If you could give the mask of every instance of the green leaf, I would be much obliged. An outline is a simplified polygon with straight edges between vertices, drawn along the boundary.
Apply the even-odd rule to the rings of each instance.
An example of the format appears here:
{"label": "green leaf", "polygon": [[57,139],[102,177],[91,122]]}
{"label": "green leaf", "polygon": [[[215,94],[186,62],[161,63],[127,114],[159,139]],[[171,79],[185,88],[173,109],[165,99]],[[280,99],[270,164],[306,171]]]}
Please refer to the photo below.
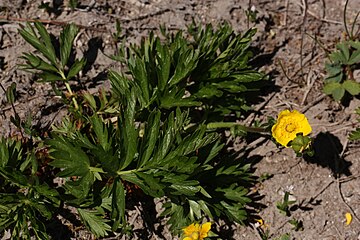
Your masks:
{"label": "green leaf", "polygon": [[360,92],[360,84],[352,80],[345,80],[342,85],[344,89],[350,93],[352,95],[358,95]]}
{"label": "green leaf", "polygon": [[[192,200],[188,200],[190,208],[190,217],[191,221],[194,221],[196,219],[200,219],[202,217],[201,212],[201,207],[196,201]],[[195,218],[194,216],[195,214]]]}
{"label": "green leaf", "polygon": [[158,55],[156,55],[157,59],[159,63],[157,68],[158,86],[160,91],[164,91],[165,88],[169,79],[170,73],[171,63],[170,52],[167,46],[161,45],[161,44],[160,40],[156,41],[156,48],[158,52]]}
{"label": "green leaf", "polygon": [[34,68],[38,70],[48,71],[56,73],[58,72],[58,69],[52,65],[46,62],[38,56],[35,55],[31,53],[23,53],[22,59],[23,57],[27,62],[28,65],[23,66],[27,69]]}
{"label": "green leaf", "polygon": [[105,222],[109,222],[101,216],[100,216],[98,212],[94,210],[95,211],[85,209],[77,208],[77,210],[81,219],[88,230],[89,230],[98,237],[103,237],[108,235],[108,233],[107,232],[111,230],[111,227]]}
{"label": "green leaf", "polygon": [[16,87],[16,83],[14,82],[12,82],[10,86],[6,89],[6,98],[8,102],[8,103],[13,104],[14,104],[15,100]]}
{"label": "green leaf", "polygon": [[112,88],[112,92],[118,94],[116,95],[121,96],[128,95],[130,91],[130,87],[131,81],[128,79],[123,75],[118,73],[118,72],[111,70],[110,69],[108,76],[111,83]]}
{"label": "green leaf", "polygon": [[151,174],[143,173],[128,173],[124,174],[121,174],[121,178],[126,181],[130,182],[140,187],[144,192],[144,193],[153,197],[160,197],[164,195],[164,191],[163,190],[164,186],[160,185],[159,180],[159,179],[154,178]]}
{"label": "green leaf", "polygon": [[96,136],[95,142],[98,142],[103,149],[105,151],[109,151],[111,150],[112,142],[112,138],[109,138],[109,133],[107,127],[102,120],[98,115],[94,115],[88,119],[91,124]]}
{"label": "green leaf", "polygon": [[38,22],[35,22],[34,24],[40,35],[40,36],[37,35],[34,28],[33,27],[30,23],[27,23],[25,27],[21,25],[21,29],[19,31],[22,37],[30,44],[36,49],[39,51],[55,66],[57,65],[55,52],[53,46],[51,42],[51,38],[42,24]]}
{"label": "green leaf", "polygon": [[53,44],[52,45],[51,39],[49,34],[41,22],[35,22],[34,24],[38,31],[44,44],[45,48],[46,49],[41,49],[41,52],[45,53],[46,52],[48,54],[44,54],[49,57],[50,57],[49,59],[52,63],[56,63],[56,56]]}
{"label": "green leaf", "polygon": [[38,194],[39,194],[49,199],[54,203],[59,204],[60,202],[59,194],[55,189],[51,188],[45,183],[41,184],[43,185],[35,185],[34,188]]}
{"label": "green leaf", "polygon": [[351,54],[350,60],[349,58],[348,64],[351,65],[360,63],[360,49],[359,49],[355,51]]}
{"label": "green leaf", "polygon": [[111,215],[111,219],[116,220],[114,221],[124,222],[125,220],[125,194],[124,187],[122,183],[120,178],[116,178],[114,182],[112,190],[112,201],[111,206],[112,210]]}
{"label": "green leaf", "polygon": [[243,223],[247,218],[247,212],[244,210],[243,205],[231,205],[224,201],[220,201],[221,205],[226,209],[225,212],[227,216],[228,216],[230,220],[233,220],[239,223]]}
{"label": "green leaf", "polygon": [[[73,43],[74,40],[78,32],[78,27],[74,24],[68,24],[70,25],[66,25],[60,35],[60,55],[61,65],[63,69],[66,65],[68,61],[71,51]],[[74,70],[72,71],[77,73],[72,73],[74,77],[78,73]],[[70,78],[68,75],[68,80],[72,77],[69,72]],[[80,65],[79,64],[79,63],[75,63],[74,65]],[[76,70],[80,67],[76,66]],[[79,62],[84,61],[83,59]],[[75,66],[71,67],[74,68],[74,67]]]}
{"label": "green leaf", "polygon": [[85,199],[87,196],[94,182],[94,175],[92,172],[88,172],[84,175],[82,176],[78,179],[74,181],[70,181],[70,180],[65,183],[65,189],[66,189],[74,196],[79,199]]}
{"label": "green leaf", "polygon": [[157,110],[153,110],[155,111],[151,112],[149,118],[147,128],[146,126],[141,147],[141,153],[140,160],[138,163],[138,168],[140,168],[144,166],[150,158],[152,154],[154,151],[154,149],[159,137],[160,122],[161,112]]}
{"label": "green leaf", "polygon": [[30,201],[30,205],[34,208],[44,217],[48,220],[50,220],[53,214],[52,214],[51,210],[47,208],[47,206],[42,203],[34,202],[35,201]]}
{"label": "green leaf", "polygon": [[337,44],[336,48],[337,47],[340,51],[341,55],[337,56],[337,57],[343,64],[347,64],[350,56],[350,53],[348,44],[345,42],[344,42]]}
{"label": "green leaf", "polygon": [[6,167],[4,168],[0,168],[0,175],[2,175],[6,180],[10,181],[15,184],[21,187],[24,186],[30,186],[30,185],[29,181],[25,175],[15,169],[14,169],[10,167]]}
{"label": "green leaf", "polygon": [[337,101],[340,101],[343,97],[345,93],[345,89],[342,87],[334,89],[334,91],[332,93],[333,98]]}
{"label": "green leaf", "polygon": [[62,81],[66,79],[63,79],[60,75],[51,73],[49,72],[43,72],[39,74],[39,77],[42,79],[41,82],[49,82]]}
{"label": "green leaf", "polygon": [[53,150],[50,155],[55,159],[49,163],[52,166],[62,169],[57,176],[64,177],[79,176],[83,176],[89,172],[90,162],[88,157],[84,151],[79,147],[77,147],[70,142],[58,136],[53,137],[55,138],[47,141],[46,142]]}
{"label": "green leaf", "polygon": [[136,57],[135,62],[129,62],[129,67],[134,77],[134,81],[138,83],[139,84],[139,88],[142,93],[142,97],[144,98],[146,104],[148,104],[150,99],[149,86],[147,73],[146,68],[144,63],[145,62],[138,58],[137,59]]}
{"label": "green leaf", "polygon": [[133,91],[132,90],[131,94],[127,100],[127,103],[125,111],[123,116],[121,116],[121,122],[123,129],[124,133],[124,137],[123,135],[125,153],[126,153],[124,161],[121,162],[120,170],[124,169],[132,162],[137,151],[137,142],[138,134],[135,128],[135,122],[134,117],[135,113],[136,99],[135,92]]}
{"label": "green leaf", "polygon": [[83,58],[80,60],[76,59],[74,64],[71,67],[68,73],[66,78],[68,79],[66,80],[69,80],[77,75],[84,67],[86,63],[86,59],[84,58]]}

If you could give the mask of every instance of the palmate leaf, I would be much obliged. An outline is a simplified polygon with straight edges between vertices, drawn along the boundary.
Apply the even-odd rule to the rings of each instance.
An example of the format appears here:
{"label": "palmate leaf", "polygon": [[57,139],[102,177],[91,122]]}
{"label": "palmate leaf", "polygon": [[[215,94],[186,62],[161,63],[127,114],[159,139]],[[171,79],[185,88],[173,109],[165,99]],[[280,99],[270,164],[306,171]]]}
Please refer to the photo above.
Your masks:
{"label": "palmate leaf", "polygon": [[59,136],[55,135],[53,139],[47,140],[47,144],[51,146],[53,150],[51,154],[54,160],[49,164],[55,167],[62,169],[62,171],[58,174],[60,177],[83,176],[90,172],[89,167],[90,167],[90,163],[89,159],[87,155],[81,148],[74,145],[74,144]]}
{"label": "palmate leaf", "polygon": [[37,35],[35,30],[33,26],[29,23],[28,23],[19,30],[20,35],[30,44],[36,49],[42,53],[50,62],[53,66],[56,66],[57,64],[55,51],[53,45],[52,45],[50,36],[45,28],[41,23],[35,21],[34,25],[39,35]]}

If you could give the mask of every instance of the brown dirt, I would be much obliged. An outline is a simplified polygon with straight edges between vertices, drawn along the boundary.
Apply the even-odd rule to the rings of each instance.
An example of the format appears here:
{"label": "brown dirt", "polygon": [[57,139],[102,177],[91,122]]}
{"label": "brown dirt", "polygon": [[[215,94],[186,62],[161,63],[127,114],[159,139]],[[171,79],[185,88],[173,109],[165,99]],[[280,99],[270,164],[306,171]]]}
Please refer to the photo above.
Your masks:
{"label": "brown dirt", "polygon": [[[92,92],[101,85],[109,86],[105,74],[107,69],[117,67],[104,53],[115,53],[110,34],[115,30],[115,20],[119,19],[129,39],[136,43],[151,30],[156,29],[162,24],[172,30],[182,29],[194,19],[202,23],[217,23],[223,20],[229,21],[237,32],[246,30],[248,22],[244,11],[253,5],[258,12],[256,22],[248,24],[259,29],[253,45],[260,54],[253,62],[261,67],[262,71],[269,73],[279,91],[265,95],[266,104],[254,105],[255,111],[246,119],[247,123],[269,116],[275,117],[279,111],[288,108],[298,109],[305,113],[313,127],[314,146],[317,153],[314,159],[296,158],[290,149],[279,149],[270,141],[253,142],[249,144],[256,147],[249,154],[257,161],[253,163],[257,175],[273,174],[273,177],[258,185],[256,190],[264,197],[259,202],[267,206],[257,213],[265,222],[273,238],[289,232],[293,239],[313,240],[318,239],[344,239],[353,240],[360,239],[360,221],[354,217],[353,221],[349,226],[345,226],[345,214],[351,208],[360,217],[360,159],[359,143],[348,141],[347,136],[357,123],[354,111],[360,104],[356,97],[347,106],[339,105],[321,92],[324,73],[325,52],[313,38],[316,37],[327,49],[331,49],[344,37],[344,27],[342,21],[342,11],[345,1],[331,0],[296,1],[238,0],[109,0],[96,1],[84,0],[78,9],[73,12],[61,6],[50,13],[38,8],[41,1],[5,1],[0,1],[1,16],[7,16],[8,20],[2,19],[0,26],[0,46],[1,80],[6,88],[12,82],[17,82],[17,99],[16,108],[21,117],[32,116],[34,124],[44,125],[61,117],[63,113],[56,104],[49,85],[35,82],[34,75],[17,69],[17,65],[22,52],[30,51],[31,47],[22,40],[18,33],[19,24],[24,23],[24,19],[40,19],[64,22],[73,22],[84,27],[76,41],[76,49],[79,54],[89,54],[94,61],[84,74],[83,85]],[[296,199],[297,208],[292,210],[292,217],[303,221],[304,230],[295,232],[287,221],[290,219],[281,214],[276,207],[276,203],[282,200],[285,191],[291,192]],[[223,239],[260,239],[253,228],[235,225],[227,228],[230,234]],[[2,104],[0,122],[2,134],[14,133],[15,129],[9,122],[9,116],[14,114],[8,105]],[[144,228],[141,214],[137,208],[128,214],[136,229]],[[348,21],[353,20],[360,6],[360,1],[349,1],[348,14]],[[161,233],[150,237],[138,235],[137,239],[172,239],[166,228]],[[60,32],[60,27],[55,21],[46,25],[51,32],[56,33]],[[75,239],[90,239],[89,235],[79,234]],[[300,2],[307,2],[308,6],[306,13]],[[0,98],[1,103],[5,103],[4,94]],[[61,2],[53,0],[50,5]],[[160,223],[156,223],[153,227],[158,228]],[[334,178],[338,174],[340,179]]]}

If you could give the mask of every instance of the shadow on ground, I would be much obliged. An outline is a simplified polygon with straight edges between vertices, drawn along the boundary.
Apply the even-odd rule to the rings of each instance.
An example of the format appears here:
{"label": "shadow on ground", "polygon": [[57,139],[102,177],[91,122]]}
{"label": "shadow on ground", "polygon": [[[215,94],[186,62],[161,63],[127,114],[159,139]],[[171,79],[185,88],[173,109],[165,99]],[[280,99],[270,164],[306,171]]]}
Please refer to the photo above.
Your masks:
{"label": "shadow on ground", "polygon": [[320,132],[316,137],[313,142],[313,146],[315,153],[314,157],[304,156],[304,160],[310,163],[319,165],[325,168],[329,168],[334,176],[337,177],[344,175],[348,176],[352,175],[349,168],[352,163],[344,159],[341,154],[343,147],[338,137],[328,132]]}

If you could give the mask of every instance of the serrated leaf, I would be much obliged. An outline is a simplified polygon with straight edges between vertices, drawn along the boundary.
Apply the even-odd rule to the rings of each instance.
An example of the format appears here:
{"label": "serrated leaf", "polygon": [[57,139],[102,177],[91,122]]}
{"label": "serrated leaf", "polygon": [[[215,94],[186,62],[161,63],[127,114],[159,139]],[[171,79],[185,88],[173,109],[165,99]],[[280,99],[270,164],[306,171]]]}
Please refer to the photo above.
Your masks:
{"label": "serrated leaf", "polygon": [[51,188],[45,183],[41,184],[43,185],[35,185],[34,188],[38,194],[39,194],[49,199],[54,203],[59,204],[60,202],[59,194],[55,189]]}
{"label": "serrated leaf", "polygon": [[65,184],[65,189],[69,191],[69,193],[79,199],[85,199],[87,196],[94,182],[94,175],[92,172],[88,172],[84,175],[82,176],[78,179],[74,181],[67,181]]}
{"label": "serrated leaf", "polygon": [[103,237],[108,235],[108,233],[107,232],[111,230],[111,227],[107,224],[108,220],[104,219],[103,217],[99,215],[97,211],[95,211],[84,209],[77,208],[77,210],[81,219],[88,230],[89,230],[98,237]]}
{"label": "serrated leaf", "polygon": [[[22,27],[19,31],[20,35],[30,44],[36,49],[42,53],[55,67],[56,65],[56,55],[52,53],[51,47],[49,51],[46,45],[42,42],[40,40],[33,27],[30,23],[27,23],[25,27],[23,25]],[[38,23],[37,26],[42,29],[41,32],[44,35],[48,35],[47,34],[43,32],[47,30],[43,30],[43,27],[41,23]],[[45,36],[45,39],[49,37]]]}
{"label": "serrated leaf", "polygon": [[132,173],[128,173],[126,174],[121,174],[121,178],[126,181],[130,182],[140,187],[144,192],[144,193],[153,197],[160,197],[164,194],[163,193],[159,194],[159,190],[158,188],[154,189],[150,188],[148,183],[144,181],[144,177],[147,180],[151,179],[149,180],[152,182],[157,182],[152,185],[158,186],[158,180],[155,179],[149,175],[143,174],[141,179],[138,174]]}
{"label": "serrated leaf", "polygon": [[112,190],[112,194],[111,209],[112,207],[111,217],[114,221],[118,221],[121,222],[125,221],[125,190],[120,178],[116,178],[114,182]]}
{"label": "serrated leaf", "polygon": [[41,39],[44,43],[45,49],[42,49],[41,52],[47,52],[47,56],[51,58],[49,59],[52,63],[56,63],[56,56],[53,44],[52,45],[51,39],[49,34],[41,22],[35,22],[34,24],[38,31],[41,37]]}
{"label": "serrated leaf", "polygon": [[90,122],[95,134],[96,138],[95,142],[98,142],[103,149],[105,151],[109,151],[111,147],[112,143],[112,138],[109,138],[109,133],[107,127],[100,117],[96,116],[98,115],[93,115],[93,116],[89,118],[89,122]]}
{"label": "serrated leaf", "polygon": [[358,95],[360,92],[360,85],[359,83],[352,80],[345,80],[342,84],[343,88],[352,95],[355,96],[353,95]]}
{"label": "serrated leaf", "polygon": [[33,201],[29,201],[31,206],[37,210],[40,214],[48,220],[50,220],[52,216],[52,212],[47,207],[47,206],[42,203],[38,203]]}
{"label": "serrated leaf", "polygon": [[192,200],[188,200],[190,209],[190,217],[191,221],[194,221],[196,219],[200,219],[201,217],[201,208],[200,206],[196,201]]}
{"label": "serrated leaf", "polygon": [[213,85],[207,85],[207,86],[200,88],[200,90],[194,95],[198,98],[209,98],[209,99],[214,97],[221,97],[223,94],[224,93],[215,86]]}
{"label": "serrated leaf", "polygon": [[164,91],[165,88],[169,79],[171,63],[170,54],[169,50],[167,46],[163,46],[160,41],[156,41],[156,48],[159,54],[157,55],[156,56],[159,63],[158,66],[157,70],[158,82],[158,86],[160,91]]}
{"label": "serrated leaf", "polygon": [[66,80],[69,80],[77,75],[84,67],[86,63],[86,60],[87,59],[83,58],[80,60],[76,59],[74,63],[71,67],[68,73],[66,78],[68,79]]}
{"label": "serrated leaf", "polygon": [[141,147],[141,153],[140,160],[138,163],[138,168],[140,168],[144,166],[149,160],[151,156],[154,151],[154,149],[159,137],[160,123],[161,112],[156,110],[152,112],[151,112],[149,117],[148,124],[145,130]]}
{"label": "serrated leaf", "polygon": [[141,59],[137,58],[136,58],[134,63],[130,64],[129,65],[130,70],[131,70],[134,77],[134,81],[135,81],[139,84],[139,88],[141,92],[146,104],[148,104],[150,99],[149,86],[147,73],[146,68],[144,63]]}
{"label": "serrated leaf", "polygon": [[62,76],[48,72],[43,72],[39,74],[38,74],[41,79],[40,82],[50,82],[61,81],[66,80],[62,78]]}
{"label": "serrated leaf", "polygon": [[119,96],[129,95],[131,81],[128,79],[123,75],[115,71],[111,70],[110,69],[108,76],[111,83],[112,88],[112,92],[116,93]]}
{"label": "serrated leaf", "polygon": [[231,219],[239,223],[243,223],[247,218],[247,212],[243,209],[242,205],[231,205],[224,201],[220,201],[221,205],[227,210],[225,210],[226,214],[229,218],[231,221]]}
{"label": "serrated leaf", "polygon": [[137,151],[137,144],[138,134],[135,128],[135,121],[134,119],[136,103],[136,98],[135,93],[136,92],[132,91],[130,96],[128,97],[125,112],[121,119],[121,123],[123,128],[124,134],[124,142],[125,158],[121,163],[120,170],[123,170],[125,168],[132,162]]}
{"label": "serrated leaf", "polygon": [[28,186],[30,185],[29,181],[25,175],[15,169],[14,169],[10,167],[6,167],[4,168],[0,168],[0,175],[2,175],[6,180],[10,181],[15,184],[19,186]]}
{"label": "serrated leaf", "polygon": [[52,65],[46,62],[38,56],[35,55],[31,53],[23,53],[23,57],[27,62],[28,66],[25,65],[26,70],[27,69],[31,68],[31,67],[39,70],[48,71],[56,73],[58,72],[58,69]]}
{"label": "serrated leaf", "polygon": [[[66,65],[68,61],[71,51],[73,43],[74,40],[78,32],[78,27],[74,24],[68,24],[70,25],[66,25],[60,35],[60,55],[61,65],[63,69]],[[78,73],[74,70],[72,71],[77,73],[71,73],[74,75],[70,77],[68,77],[68,79],[76,75]],[[77,66],[76,70],[79,68]]]}
{"label": "serrated leaf", "polygon": [[50,145],[53,150],[50,155],[55,159],[49,163],[52,166],[62,169],[57,176],[64,177],[79,176],[83,176],[89,172],[90,162],[88,157],[84,151],[79,147],[76,146],[70,142],[55,135],[54,139],[47,140],[47,144]]}

